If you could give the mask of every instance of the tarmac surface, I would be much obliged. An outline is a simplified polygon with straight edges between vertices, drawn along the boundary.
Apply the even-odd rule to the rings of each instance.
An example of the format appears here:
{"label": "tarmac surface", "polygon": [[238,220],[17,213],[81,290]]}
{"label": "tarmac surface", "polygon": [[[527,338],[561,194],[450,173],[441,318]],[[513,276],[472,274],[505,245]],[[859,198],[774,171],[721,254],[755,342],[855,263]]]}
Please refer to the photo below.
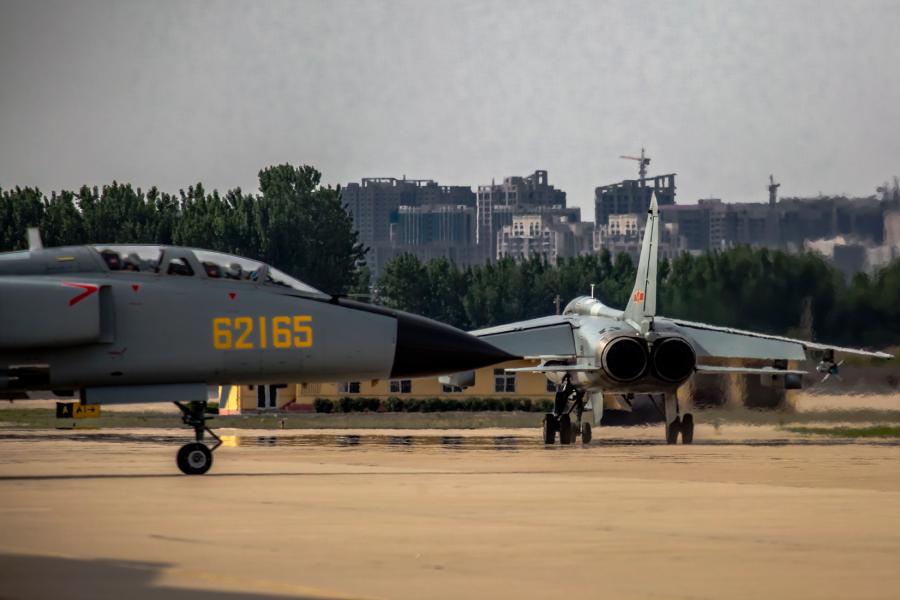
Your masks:
{"label": "tarmac surface", "polygon": [[897,440],[840,440],[789,433],[770,426],[698,426],[694,446],[665,446],[661,427],[600,429],[592,445],[544,448],[537,430],[299,432],[227,431],[211,473],[197,478],[178,474],[173,457],[179,444],[191,438],[187,430],[0,431],[0,598],[155,598],[201,600],[209,598],[695,598],[897,598],[900,588],[900,444]]}

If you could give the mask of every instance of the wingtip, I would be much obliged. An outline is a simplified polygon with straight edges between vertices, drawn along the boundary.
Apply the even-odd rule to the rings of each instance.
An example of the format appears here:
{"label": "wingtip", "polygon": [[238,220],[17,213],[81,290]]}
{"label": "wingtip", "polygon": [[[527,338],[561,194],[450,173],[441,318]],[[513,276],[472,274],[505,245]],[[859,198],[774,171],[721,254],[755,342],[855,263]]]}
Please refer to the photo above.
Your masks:
{"label": "wingtip", "polygon": [[658,205],[657,198],[655,190],[651,194],[651,200],[649,210],[650,214],[655,216],[658,212]]}

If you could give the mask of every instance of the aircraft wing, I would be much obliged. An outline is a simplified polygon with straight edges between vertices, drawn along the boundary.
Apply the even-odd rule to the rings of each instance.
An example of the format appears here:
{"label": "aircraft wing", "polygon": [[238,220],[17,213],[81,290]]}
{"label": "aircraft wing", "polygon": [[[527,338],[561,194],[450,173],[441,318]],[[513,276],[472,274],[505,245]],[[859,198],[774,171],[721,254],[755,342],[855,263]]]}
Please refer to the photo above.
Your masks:
{"label": "aircraft wing", "polygon": [[597,371],[602,370],[598,367],[575,364],[552,364],[548,365],[543,364],[534,366],[510,368],[503,369],[507,372],[519,372],[542,373],[577,372],[584,372]]}
{"label": "aircraft wing", "polygon": [[480,338],[512,355],[523,357],[553,357],[558,359],[575,357],[576,351],[572,325],[567,317],[556,315],[518,322],[469,332],[473,335]]}
{"label": "aircraft wing", "polygon": [[804,375],[809,372],[804,370],[784,369],[776,369],[772,367],[752,368],[754,367],[725,367],[706,365],[697,365],[695,369],[698,374],[725,374],[729,373],[746,374],[756,374],[783,375],[787,374]]}
{"label": "aircraft wing", "polygon": [[892,355],[882,352],[837,346],[754,332],[682,320],[657,317],[659,323],[677,330],[692,340],[699,357],[734,358],[773,360],[804,360],[808,358],[807,352],[820,353],[829,352],[892,359]]}

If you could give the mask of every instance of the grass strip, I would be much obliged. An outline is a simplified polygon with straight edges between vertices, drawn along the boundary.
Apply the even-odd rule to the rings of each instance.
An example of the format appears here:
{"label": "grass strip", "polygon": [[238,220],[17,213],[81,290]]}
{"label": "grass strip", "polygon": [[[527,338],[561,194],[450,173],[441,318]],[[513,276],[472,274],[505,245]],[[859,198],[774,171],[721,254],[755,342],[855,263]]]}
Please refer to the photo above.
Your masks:
{"label": "grass strip", "polygon": [[826,435],[835,437],[856,438],[900,438],[900,426],[884,425],[875,425],[866,427],[850,427],[846,426],[828,427],[808,427],[802,426],[784,427],[788,431],[801,434],[809,434]]}

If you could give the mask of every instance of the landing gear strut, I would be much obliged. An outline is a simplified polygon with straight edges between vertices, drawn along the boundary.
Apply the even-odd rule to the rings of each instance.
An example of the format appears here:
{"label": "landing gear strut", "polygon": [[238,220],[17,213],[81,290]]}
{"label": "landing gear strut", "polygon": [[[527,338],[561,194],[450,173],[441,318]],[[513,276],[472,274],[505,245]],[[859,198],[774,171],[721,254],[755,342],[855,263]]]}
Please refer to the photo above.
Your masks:
{"label": "landing gear strut", "polygon": [[[206,421],[212,418],[207,416],[208,410],[207,402],[195,402],[186,403],[174,402],[182,412],[182,420],[184,424],[194,429],[196,442],[183,445],[177,453],[176,462],[180,470],[186,475],[201,475],[205,473],[211,468],[213,460],[212,454],[222,443],[221,439],[206,425]],[[203,441],[204,433],[208,433],[216,442],[210,449]]]}
{"label": "landing gear strut", "polygon": [[676,444],[680,432],[683,444],[692,444],[694,431],[694,423],[692,414],[686,413],[681,417],[677,397],[675,394],[666,394],[664,399],[665,405],[666,437],[667,444]]}
{"label": "landing gear strut", "polygon": [[[573,443],[579,435],[582,439],[582,443],[589,444],[592,436],[590,423],[582,423],[582,415],[584,411],[584,392],[574,388],[566,376],[556,393],[553,412],[545,414],[543,425],[543,435],[544,443],[548,445],[555,444],[557,431],[561,445],[568,445]],[[574,422],[572,416],[573,411],[574,412]]]}

